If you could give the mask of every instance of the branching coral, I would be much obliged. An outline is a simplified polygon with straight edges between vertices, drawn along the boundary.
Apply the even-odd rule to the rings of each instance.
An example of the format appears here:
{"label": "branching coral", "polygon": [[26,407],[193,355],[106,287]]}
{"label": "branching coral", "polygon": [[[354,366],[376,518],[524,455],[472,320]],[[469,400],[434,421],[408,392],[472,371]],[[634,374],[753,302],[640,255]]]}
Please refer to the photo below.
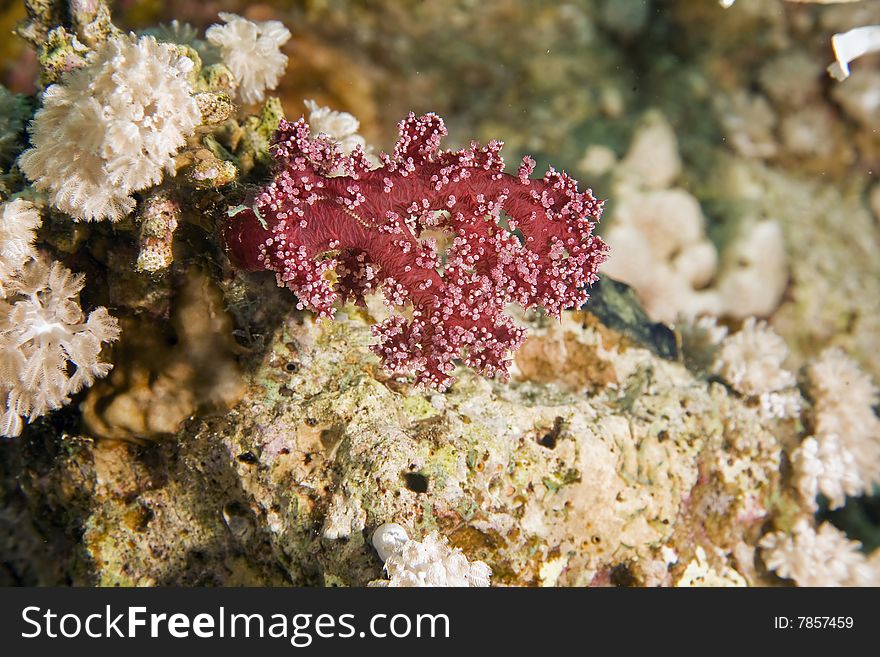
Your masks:
{"label": "branching coral", "polygon": [[828,498],[831,509],[843,506],[846,497],[870,492],[875,484],[880,482],[880,421],[872,409],[878,402],[878,391],[869,377],[839,349],[832,348],[825,351],[816,362],[808,368],[808,378],[813,399],[812,422],[814,435],[803,442],[793,455],[799,490],[809,505],[815,509],[815,497],[820,492]]}
{"label": "branching coral", "polygon": [[817,510],[816,497],[820,491],[828,500],[830,509],[838,508],[844,506],[846,497],[858,495],[861,491],[861,484],[855,467],[854,458],[851,452],[842,446],[836,434],[826,434],[821,437],[821,441],[814,437],[807,437],[792,454],[792,462],[797,478],[797,487],[803,499],[811,509]]}
{"label": "branching coral", "polygon": [[3,405],[0,420],[0,434],[13,437],[21,432],[24,417],[32,419],[65,404],[70,396],[107,374],[112,366],[100,360],[101,343],[117,340],[119,332],[116,320],[102,307],[96,308],[86,318],[77,299],[84,284],[84,275],[75,275],[58,262],[49,263],[36,259],[28,262],[10,284],[5,300],[0,301],[0,393]]}
{"label": "branching coral", "polygon": [[492,570],[482,561],[470,562],[460,549],[449,547],[447,539],[432,531],[422,542],[409,539],[404,529],[396,523],[387,523],[377,528],[373,535],[373,544],[385,564],[385,570],[390,577],[388,582],[381,581],[376,584],[392,587],[488,587]]}
{"label": "branching coral", "polygon": [[[565,308],[584,304],[606,250],[603,241],[591,233],[603,206],[589,191],[579,193],[576,181],[551,167],[542,179],[530,179],[535,161],[525,157],[516,176],[504,173],[499,141],[455,151],[438,150],[446,129],[441,119],[432,113],[418,118],[412,114],[399,124],[400,136],[392,154],[381,154],[382,167],[372,170],[361,149],[343,157],[336,142],[312,136],[306,121],[281,122],[272,147],[279,170],[274,181],[258,193],[252,205],[233,209],[223,237],[233,259],[245,269],[275,271],[278,283],[297,293],[299,304],[329,318],[339,298],[363,303],[365,294],[382,289],[388,304],[397,308],[411,307],[409,320],[397,314],[373,328],[379,342],[372,348],[394,374],[415,373],[418,383],[448,387],[454,360],[464,354],[465,363],[489,376],[507,376],[508,353],[520,346],[525,334],[503,311],[509,301],[527,308],[542,307],[555,317]],[[449,235],[449,245],[443,258],[430,234],[437,230]],[[330,176],[340,166],[345,176]]]}
{"label": "branching coral", "polygon": [[806,518],[801,518],[795,525],[790,535],[784,532],[775,532],[767,535],[760,542],[763,558],[768,568],[774,571],[781,577],[794,580],[799,586],[873,586],[880,580],[877,558],[867,559],[861,551],[859,542],[850,540],[840,531],[828,523],[823,523],[817,531]]}
{"label": "branching coral", "polygon": [[287,65],[287,56],[280,52],[280,48],[291,36],[290,32],[278,21],[253,22],[231,13],[219,13],[220,18],[227,24],[211,26],[206,33],[206,38],[211,44],[220,49],[224,61],[238,81],[238,95],[241,101],[247,104],[262,102],[265,90],[275,88]]}
{"label": "branching coral", "polygon": [[194,63],[171,45],[158,43],[153,37],[137,38],[132,35],[109,39],[89,57],[88,65],[65,74],[61,82],[48,88],[43,97],[43,104],[30,126],[33,147],[22,155],[19,164],[38,190],[48,190],[53,205],[78,220],[120,219],[134,208],[132,193],[159,183],[165,171],[174,172],[174,155],[202,120],[188,77]]}
{"label": "branching coral", "polygon": [[795,487],[809,510],[817,510],[816,496],[823,493],[832,509],[842,507],[847,497],[869,493],[880,478],[880,421],[872,408],[878,403],[878,391],[868,375],[838,348],[826,349],[818,359],[806,368],[806,376],[813,405],[809,408],[795,385],[795,376],[783,366],[789,351],[783,339],[764,323],[750,317],[739,331],[730,336],[710,318],[702,318],[699,322],[682,325],[682,344],[687,364],[697,370],[711,369],[740,394],[757,402],[762,416],[768,419],[797,417],[814,432],[791,450]]}

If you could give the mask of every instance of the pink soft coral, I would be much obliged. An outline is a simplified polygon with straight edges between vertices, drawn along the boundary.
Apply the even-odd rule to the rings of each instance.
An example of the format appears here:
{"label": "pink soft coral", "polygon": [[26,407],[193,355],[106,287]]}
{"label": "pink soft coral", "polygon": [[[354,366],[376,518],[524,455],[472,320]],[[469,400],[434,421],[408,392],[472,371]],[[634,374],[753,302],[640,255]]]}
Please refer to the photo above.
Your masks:
{"label": "pink soft coral", "polygon": [[[485,374],[507,376],[508,354],[522,343],[525,332],[503,313],[506,304],[512,301],[526,308],[542,307],[555,317],[565,308],[584,304],[607,250],[601,239],[591,234],[603,206],[589,191],[579,192],[576,181],[550,167],[543,179],[529,179],[536,163],[526,156],[516,176],[504,173],[500,141],[455,151],[439,151],[440,140],[447,134],[442,119],[432,113],[417,118],[413,113],[399,124],[400,136],[392,154],[381,154],[381,167],[372,170],[360,149],[344,157],[333,142],[321,136],[313,138],[305,121],[281,122],[271,148],[279,170],[273,182],[259,192],[251,205],[234,211],[224,230],[224,240],[234,261],[246,269],[275,271],[279,284],[293,290],[303,306],[329,317],[339,297],[362,303],[365,294],[381,288],[389,305],[399,308],[411,306],[410,320],[394,315],[372,329],[379,342],[372,348],[393,374],[415,373],[418,382],[445,389],[456,357]],[[441,254],[430,234],[445,234],[445,253]]]}

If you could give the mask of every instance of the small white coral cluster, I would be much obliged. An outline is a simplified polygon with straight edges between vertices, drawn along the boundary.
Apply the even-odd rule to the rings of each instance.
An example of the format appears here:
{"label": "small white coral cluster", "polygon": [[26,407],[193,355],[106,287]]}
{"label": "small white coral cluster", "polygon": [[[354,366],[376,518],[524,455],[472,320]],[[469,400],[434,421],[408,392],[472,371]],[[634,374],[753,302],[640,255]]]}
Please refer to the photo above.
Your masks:
{"label": "small white coral cluster", "polygon": [[816,530],[807,518],[799,518],[790,534],[778,531],[766,535],[760,542],[762,557],[767,567],[783,578],[790,579],[800,586],[880,586],[880,550],[876,550],[869,558],[860,551],[861,543],[847,539],[846,535],[829,523],[824,523]]}
{"label": "small white coral cluster", "polygon": [[753,317],[747,319],[739,331],[722,339],[716,351],[713,369],[735,390],[744,396],[757,399],[760,403],[760,410],[763,416],[769,418],[796,417],[801,411],[801,397],[795,386],[796,381],[793,373],[784,368],[784,362],[788,355],[788,348],[784,340],[764,322]]}
{"label": "small white coral cluster", "polygon": [[30,128],[33,146],[20,157],[21,168],[39,190],[48,190],[53,206],[80,220],[119,220],[135,208],[133,193],[159,183],[165,172],[174,173],[174,156],[202,120],[188,77],[194,63],[171,45],[157,42],[155,38],[130,35],[111,38],[90,55],[85,66],[67,73],[59,84],[51,85],[43,94],[43,106],[36,114]]}
{"label": "small white coral cluster", "polygon": [[831,509],[844,506],[846,497],[870,493],[874,485],[880,482],[880,422],[873,409],[880,399],[877,389],[868,375],[861,371],[857,364],[839,349],[831,348],[826,350],[807,370],[813,402],[812,415],[813,436],[806,438],[792,455],[799,490],[810,507],[816,509],[816,497],[820,492],[828,499]]}
{"label": "small white coral cluster", "polygon": [[275,21],[253,22],[231,13],[220,13],[219,17],[224,21],[226,25],[213,25],[206,32],[206,37],[209,43],[220,50],[223,61],[235,77],[238,84],[238,99],[247,104],[264,101],[266,89],[275,89],[287,65],[287,56],[282,53],[280,49],[289,39],[291,35],[281,22]]}
{"label": "small white coral cluster", "polygon": [[0,213],[0,436],[18,436],[22,430],[24,417],[33,419],[68,402],[69,397],[107,373],[112,366],[100,360],[101,343],[117,339],[119,332],[116,320],[102,307],[96,309],[86,318],[78,302],[78,295],[84,284],[83,275],[74,275],[61,264],[40,257],[33,246],[34,233],[42,218],[29,202],[18,199],[4,204]]}
{"label": "small white coral cluster", "polygon": [[255,23],[232,14],[220,14],[226,25],[213,25],[207,32],[208,43],[198,41],[192,28],[177,23],[154,34],[113,36],[87,55],[86,65],[64,74],[59,83],[50,86],[43,95],[42,106],[29,127],[33,146],[20,157],[20,167],[38,190],[48,191],[52,205],[79,221],[120,220],[135,208],[134,194],[160,183],[165,174],[175,175],[175,156],[203,121],[195,90],[195,63],[185,54],[193,49],[210,60],[221,59],[233,76],[239,100],[247,104],[263,100],[265,91],[276,86],[288,63],[280,48],[291,35],[279,21]]}
{"label": "small white coral cluster", "polygon": [[[869,494],[880,480],[880,421],[872,408],[880,401],[880,394],[868,375],[838,348],[827,349],[805,369],[813,406],[806,410],[793,373],[784,368],[788,350],[784,340],[762,321],[750,317],[738,332],[729,335],[710,318],[702,318],[683,331],[683,349],[698,367],[707,365],[741,395],[760,401],[760,413],[766,418],[799,418],[814,431],[794,449],[791,455],[795,485],[807,511],[814,512],[817,508],[816,496],[821,493],[828,499],[830,508],[843,507],[847,496]],[[861,546],[827,523],[815,530],[811,519],[804,516],[795,523],[791,532],[776,531],[765,536],[760,543],[766,567],[802,586],[880,585],[880,549],[869,560],[860,550]]]}
{"label": "small white coral cluster", "polygon": [[[605,273],[630,285],[635,289],[648,314],[657,321],[673,322],[680,316],[691,318],[701,315],[724,316],[740,319],[753,315],[766,316],[778,306],[788,279],[782,231],[773,220],[744,221],[739,236],[727,245],[721,257],[706,233],[706,221],[698,200],[683,188],[674,186],[682,167],[675,132],[661,113],[651,110],[636,132],[625,157],[614,169],[614,195],[619,200],[610,217],[610,227],[605,237],[611,248],[611,255],[602,268]],[[596,161],[595,153],[587,152],[584,166]]]}
{"label": "small white coral cluster", "polygon": [[350,154],[360,147],[364,152],[370,162],[376,166],[380,165],[379,160],[372,152],[372,148],[359,133],[360,123],[356,117],[349,113],[341,111],[333,110],[325,106],[320,106],[313,100],[306,100],[305,104],[309,112],[308,124],[313,135],[323,134],[336,142],[339,146],[342,153],[346,155]]}
{"label": "small white coral cluster", "polygon": [[422,542],[409,539],[403,527],[396,523],[386,523],[377,528],[373,535],[373,544],[384,564],[390,580],[376,583],[391,587],[488,587],[490,582],[491,570],[488,565],[481,561],[470,562],[460,549],[449,547],[447,539],[432,531]]}
{"label": "small white coral cluster", "polygon": [[[349,113],[333,110],[328,107],[320,106],[313,100],[306,100],[305,104],[309,112],[308,122],[312,135],[316,136],[321,134],[329,138],[337,143],[342,154],[347,155],[359,148],[363,151],[368,161],[374,166],[379,166],[380,162],[359,132],[360,123],[356,117]],[[340,167],[330,175],[341,175],[345,172]]]}
{"label": "small white coral cluster", "polygon": [[0,419],[0,433],[7,436],[19,435],[23,426],[23,417],[35,418],[68,402],[70,396],[107,374],[112,366],[99,358],[103,342],[117,340],[119,333],[117,322],[103,307],[97,308],[86,318],[78,302],[78,295],[84,284],[84,276],[73,274],[60,263],[32,259],[12,282],[10,293],[0,304],[0,391],[5,400]]}

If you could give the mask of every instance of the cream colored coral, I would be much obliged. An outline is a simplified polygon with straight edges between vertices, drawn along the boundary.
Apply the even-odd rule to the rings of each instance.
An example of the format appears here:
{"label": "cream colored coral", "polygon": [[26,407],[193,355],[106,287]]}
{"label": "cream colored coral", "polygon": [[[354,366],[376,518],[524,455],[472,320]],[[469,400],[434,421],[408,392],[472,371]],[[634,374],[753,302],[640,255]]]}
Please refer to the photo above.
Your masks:
{"label": "cream colored coral", "polygon": [[0,210],[0,300],[7,295],[7,287],[13,283],[12,278],[24,265],[27,261],[37,256],[33,244],[35,237],[34,231],[41,224],[41,218],[39,214],[31,203],[20,198],[3,204]]}
{"label": "cream colored coral", "polygon": [[862,489],[861,483],[855,468],[854,458],[850,451],[842,446],[838,437],[834,434],[825,434],[819,441],[814,437],[807,437],[792,454],[792,461],[796,476],[796,485],[803,499],[812,510],[817,510],[816,497],[820,491],[828,500],[831,509],[843,507],[846,497],[858,495]]}
{"label": "cream colored coral", "polygon": [[603,272],[632,286],[652,319],[671,323],[680,318],[692,319],[701,315],[724,316],[740,319],[753,315],[766,316],[773,312],[779,304],[789,278],[782,231],[774,220],[744,221],[737,237],[726,245],[722,256],[707,234],[707,223],[698,199],[682,187],[672,186],[680,176],[682,166],[675,133],[667,120],[658,111],[649,111],[635,132],[627,154],[614,169],[614,196],[617,200],[609,220],[610,226],[605,236],[610,248],[610,256],[602,268]]}
{"label": "cream colored coral", "polygon": [[750,316],[738,332],[728,336],[721,341],[715,354],[713,369],[735,390],[744,396],[756,399],[759,404],[759,410],[765,418],[797,417],[801,411],[801,397],[795,386],[795,376],[783,366],[788,354],[788,348],[784,340],[764,322]]}
{"label": "cream colored coral", "polygon": [[70,396],[107,374],[113,365],[100,360],[102,343],[117,340],[119,332],[117,321],[102,307],[96,308],[86,317],[78,302],[78,295],[84,284],[84,276],[74,274],[59,263],[38,259],[29,261],[11,283],[5,300],[0,301],[0,411],[0,434],[14,437],[22,431],[24,418],[33,419],[67,403]]}
{"label": "cream colored coral", "polygon": [[756,396],[781,390],[795,384],[794,375],[782,367],[789,352],[785,341],[764,322],[752,317],[747,320],[739,331],[725,338],[720,344],[715,363],[715,371],[719,374],[737,391],[748,396]]}
{"label": "cream colored coral", "polygon": [[793,580],[798,586],[875,586],[880,584],[880,572],[877,558],[868,559],[860,550],[861,543],[849,540],[844,534],[829,523],[824,523],[816,530],[808,519],[800,518],[790,534],[780,531],[771,533],[762,538],[759,544],[762,549],[762,557],[768,568],[784,578]]}
{"label": "cream colored coral", "polygon": [[174,155],[202,120],[187,77],[194,65],[172,45],[157,42],[154,37],[128,35],[109,39],[89,57],[88,65],[65,74],[60,83],[50,86],[43,95],[43,105],[30,125],[33,146],[19,158],[22,169],[37,189],[49,191],[52,205],[79,220],[119,220],[135,208],[133,193],[159,183],[165,172],[174,173]]}
{"label": "cream colored coral", "polygon": [[423,541],[410,540],[401,526],[395,523],[387,523],[377,528],[373,536],[373,544],[385,562],[385,569],[389,576],[388,587],[488,587],[492,570],[482,561],[470,562],[460,549],[449,547],[447,539],[432,531]]}
{"label": "cream colored coral", "polygon": [[[320,106],[313,100],[306,100],[305,105],[309,111],[308,124],[313,135],[323,134],[337,143],[341,152],[347,156],[358,148],[362,150],[370,163],[375,166],[379,166],[379,161],[358,131],[361,123],[350,113],[333,110],[324,106]],[[332,174],[339,175],[344,173],[340,168]]]}
{"label": "cream colored coral", "polygon": [[880,422],[873,409],[880,399],[876,386],[854,361],[837,348],[831,348],[824,351],[818,360],[807,369],[808,378],[813,399],[812,420],[814,436],[806,439],[792,455],[798,488],[809,507],[816,508],[815,496],[820,492],[828,498],[831,508],[843,506],[846,497],[870,492],[875,484],[880,482]]}
{"label": "cream colored coral", "polygon": [[765,219],[760,221],[746,223],[738,236],[725,250],[717,287],[724,313],[728,317],[744,319],[750,316],[768,317],[779,305],[788,282],[784,237],[780,225],[774,220]]}
{"label": "cream colored coral", "polygon": [[614,215],[612,225],[605,237],[612,253],[602,269],[605,273],[634,287],[650,316],[655,320],[671,322],[681,315],[721,314],[721,299],[714,290],[701,290],[715,274],[718,253],[705,236],[705,219],[695,198],[682,189],[631,192],[624,197]]}
{"label": "cream colored coral", "polygon": [[206,37],[209,43],[220,49],[223,61],[233,73],[239,85],[237,91],[239,100],[247,104],[264,101],[265,91],[276,87],[287,65],[287,56],[280,51],[281,47],[292,35],[279,21],[252,22],[234,14],[220,12],[219,17],[227,24],[223,25],[214,24],[206,32]]}

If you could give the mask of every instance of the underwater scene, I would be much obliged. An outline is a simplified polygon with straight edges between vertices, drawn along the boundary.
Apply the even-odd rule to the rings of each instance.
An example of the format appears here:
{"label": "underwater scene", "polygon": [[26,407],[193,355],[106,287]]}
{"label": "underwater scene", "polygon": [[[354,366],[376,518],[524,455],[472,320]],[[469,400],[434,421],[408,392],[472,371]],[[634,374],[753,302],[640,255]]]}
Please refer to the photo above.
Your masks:
{"label": "underwater scene", "polygon": [[0,13],[0,586],[695,587],[880,586],[880,0],[298,0],[175,2],[163,0],[2,0]]}

